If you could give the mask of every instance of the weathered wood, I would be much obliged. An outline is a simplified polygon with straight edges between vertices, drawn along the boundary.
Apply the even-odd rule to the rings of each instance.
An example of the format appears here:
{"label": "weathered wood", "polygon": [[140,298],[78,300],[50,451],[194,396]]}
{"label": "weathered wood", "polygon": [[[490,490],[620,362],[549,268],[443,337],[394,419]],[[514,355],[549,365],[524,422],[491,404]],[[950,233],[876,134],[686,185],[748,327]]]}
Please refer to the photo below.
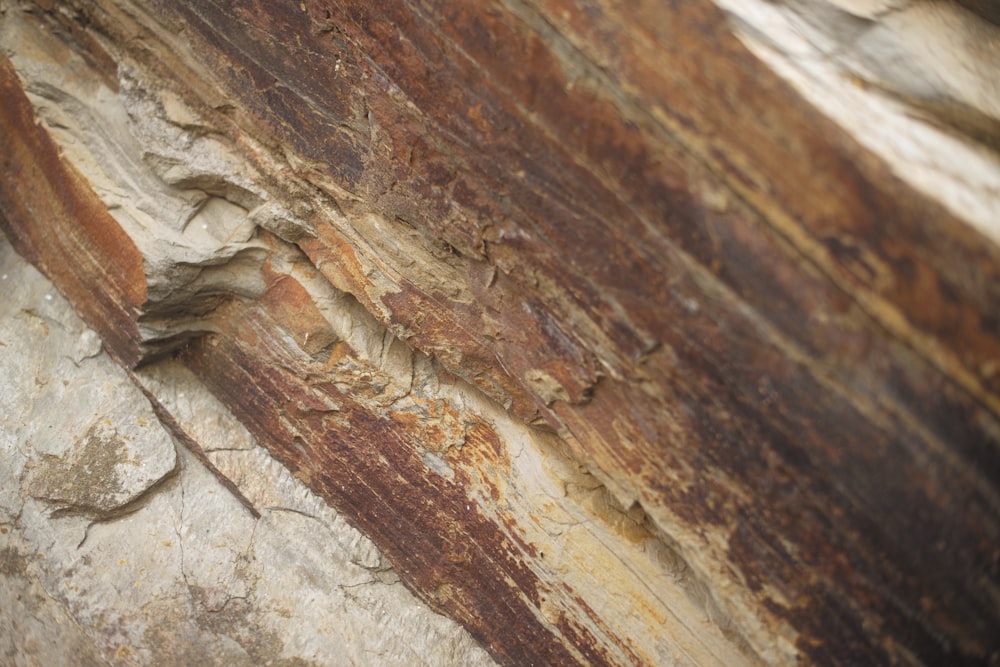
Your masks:
{"label": "weathered wood", "polygon": [[[712,2],[642,3],[626,12],[612,3],[284,3],[187,1],[89,4],[67,24],[93,38],[76,43],[108,77],[117,59],[142,69],[198,110],[263,176],[275,200],[300,207],[304,232],[291,239],[330,284],[349,293],[395,334],[523,419],[553,429],[626,508],[635,503],[648,517],[646,528],[678,552],[713,596],[749,660],[826,664],[973,664],[999,656],[1000,423],[1000,249],[954,213],[907,185],[746,51]],[[511,664],[620,663],[652,661],[599,612],[562,590],[555,619],[542,610],[560,582],[532,547],[467,503],[470,478],[504,462],[488,425],[470,427],[451,482],[429,473],[417,442],[430,437],[405,416],[354,399],[327,376],[339,360],[310,358],[307,334],[326,331],[296,280],[266,272],[260,303],[234,302],[213,314],[213,335],[190,346],[182,356],[280,459],[381,544],[417,592],[469,626],[495,656]],[[18,246],[49,272],[127,365],[138,361],[137,311],[146,299],[139,256],[106,213],[74,203],[94,199],[28,116],[27,101],[3,107],[5,171],[0,206]],[[18,98],[17,81],[6,67],[4,99]],[[55,202],[41,217],[27,209],[42,201]],[[78,229],[68,248],[51,241]]]}

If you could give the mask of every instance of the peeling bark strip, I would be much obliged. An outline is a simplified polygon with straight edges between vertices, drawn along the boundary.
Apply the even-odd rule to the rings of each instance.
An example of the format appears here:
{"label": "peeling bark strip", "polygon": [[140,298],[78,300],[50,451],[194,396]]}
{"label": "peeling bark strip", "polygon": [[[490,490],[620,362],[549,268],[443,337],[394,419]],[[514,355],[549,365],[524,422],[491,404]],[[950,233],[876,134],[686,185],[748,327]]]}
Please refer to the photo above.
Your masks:
{"label": "peeling bark strip", "polygon": [[[635,502],[648,519],[645,528],[682,555],[720,624],[694,633],[723,633],[749,660],[780,664],[974,664],[1000,659],[1000,317],[1000,249],[943,207],[895,179],[883,163],[822,117],[740,45],[713,3],[641,3],[624,14],[615,3],[501,2],[274,3],[249,0],[130,3],[96,2],[59,15],[71,44],[105,72],[116,60],[197,108],[228,148],[256,169],[262,191],[293,213],[254,236],[254,251],[271,259],[249,268],[265,285],[255,299],[243,292],[209,315],[215,335],[192,344],[181,356],[288,467],[374,538],[418,594],[467,625],[497,658],[509,664],[625,664],[657,661],[656,654],[548,566],[523,517],[500,509],[518,494],[481,480],[511,456],[496,427],[470,417],[459,457],[423,451],[444,439],[425,416],[376,399],[386,388],[361,376],[326,325],[306,280],[280,262],[308,264],[310,279],[347,292],[391,331],[525,420],[548,424],[626,509]],[[140,253],[38,126],[9,64],[3,63],[1,211],[10,234],[94,323],[123,364],[138,362],[137,310],[148,298]],[[652,600],[668,587],[651,578]]]}

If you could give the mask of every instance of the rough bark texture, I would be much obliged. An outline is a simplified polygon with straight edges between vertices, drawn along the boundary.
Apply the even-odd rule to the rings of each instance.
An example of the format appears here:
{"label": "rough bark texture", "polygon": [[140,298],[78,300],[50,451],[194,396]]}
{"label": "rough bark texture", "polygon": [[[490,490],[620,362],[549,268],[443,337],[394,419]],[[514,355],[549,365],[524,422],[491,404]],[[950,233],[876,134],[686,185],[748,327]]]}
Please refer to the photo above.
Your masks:
{"label": "rough bark texture", "polygon": [[[552,1],[334,3],[238,0],[100,1],[6,5],[0,71],[0,218],[18,250],[51,277],[122,365],[132,368],[168,357],[192,371],[279,461],[379,545],[414,594],[464,625],[499,662],[507,664],[974,664],[1000,661],[1000,315],[1000,265],[996,213],[995,97],[944,91],[964,122],[932,105],[942,98],[874,66],[897,25],[838,2],[823,30],[857,30],[857,88],[929,115],[936,140],[985,166],[964,185],[928,189],[863,134],[845,130],[764,60],[781,39],[754,33],[752,3],[727,2],[732,18],[711,2],[571,3]],[[945,9],[988,37],[978,62],[997,64],[995,27],[950,3]]]}

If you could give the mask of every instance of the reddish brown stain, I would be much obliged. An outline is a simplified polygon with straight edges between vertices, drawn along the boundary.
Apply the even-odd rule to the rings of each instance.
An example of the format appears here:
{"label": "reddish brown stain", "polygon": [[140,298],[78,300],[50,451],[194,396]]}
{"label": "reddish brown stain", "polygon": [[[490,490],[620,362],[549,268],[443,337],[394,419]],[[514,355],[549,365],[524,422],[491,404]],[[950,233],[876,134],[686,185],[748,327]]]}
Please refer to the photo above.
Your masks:
{"label": "reddish brown stain", "polygon": [[[336,400],[340,409],[328,416],[315,411],[309,420],[287,409],[291,403],[308,404],[316,387],[305,383],[315,362],[273,340],[261,346],[261,336],[282,326],[261,310],[234,308],[213,344],[195,344],[183,358],[277,456],[311,488],[344,512],[383,548],[406,583],[421,597],[459,619],[500,658],[511,664],[579,664],[562,642],[595,641],[581,636],[557,638],[534,620],[539,580],[519,558],[520,548],[471,507],[461,488],[428,471],[418,456],[421,441],[406,417],[377,417],[331,384],[322,385],[323,396]],[[466,446],[497,451],[498,441],[480,428],[472,430],[473,441]],[[598,652],[590,652],[588,664],[606,664]]]}
{"label": "reddish brown stain", "polygon": [[[371,297],[358,250],[316,222],[318,239],[301,245],[332,282],[410,333],[412,342],[528,419],[540,415],[574,435],[575,454],[628,479],[650,513],[670,512],[691,532],[712,527],[731,531],[723,552],[693,544],[692,553],[732,569],[764,622],[783,620],[798,633],[803,655],[815,664],[878,664],[887,659],[937,665],[982,661],[997,653],[998,503],[997,418],[981,399],[870,318],[853,293],[865,293],[901,311],[915,336],[949,351],[990,390],[1000,346],[996,316],[999,252],[969,227],[895,180],[887,168],[820,117],[737,43],[710,2],[639,3],[624,14],[614,3],[525,2],[519,17],[502,4],[325,3],[204,2],[156,3],[164,20],[183,23],[200,54],[247,110],[243,129],[297,152],[353,196],[350,213],[374,212],[406,222],[468,262],[474,304],[449,298],[402,277],[395,292]],[[491,525],[467,516],[444,480],[420,478],[411,420],[385,421],[354,408],[336,418],[296,407],[314,405],[302,392],[337,393],[332,386],[304,388],[273,363],[290,355],[266,331],[281,324],[262,316],[259,332],[241,331],[214,353],[200,345],[189,359],[288,465],[355,520],[400,562],[411,586],[459,617],[505,661],[569,658],[547,630],[530,624],[518,638],[517,618],[533,619],[523,600],[537,603],[536,581],[500,554],[515,553]],[[535,368],[554,378],[570,400],[550,400],[524,379]],[[789,223],[825,249],[809,258],[784,235]],[[593,640],[567,625],[560,636],[586,655]],[[710,207],[702,190],[721,192],[728,205]],[[377,451],[357,444],[355,432],[381,443]],[[62,256],[35,240],[35,257]],[[405,511],[420,516],[420,532],[404,524]],[[478,551],[454,545],[458,536],[483,545]],[[450,566],[421,559],[425,548]],[[55,276],[70,285],[76,272]]]}
{"label": "reddish brown stain", "polygon": [[[133,366],[139,359],[136,318],[146,299],[146,283],[138,250],[87,183],[71,166],[63,162],[51,138],[35,119],[33,109],[9,60],[0,56],[0,137],[0,221],[20,252],[33,261],[69,298],[84,320],[100,333],[109,352],[127,366]],[[94,283],[102,286],[97,292],[93,288]]]}

